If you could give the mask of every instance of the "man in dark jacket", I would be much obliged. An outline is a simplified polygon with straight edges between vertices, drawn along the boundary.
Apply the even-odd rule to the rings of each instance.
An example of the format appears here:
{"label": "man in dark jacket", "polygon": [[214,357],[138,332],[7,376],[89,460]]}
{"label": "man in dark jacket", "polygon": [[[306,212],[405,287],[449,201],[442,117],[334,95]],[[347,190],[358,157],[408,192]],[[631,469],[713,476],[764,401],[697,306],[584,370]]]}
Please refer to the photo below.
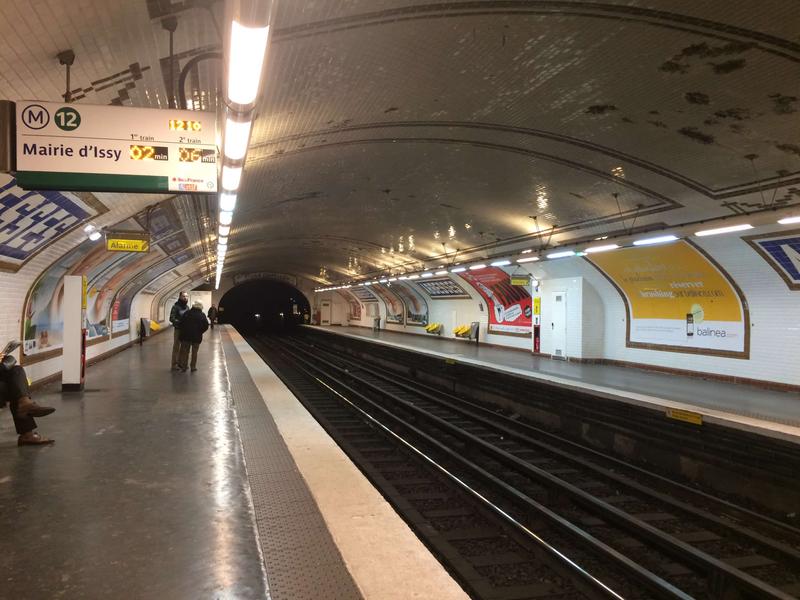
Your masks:
{"label": "man in dark jacket", "polygon": [[211,328],[213,329],[215,322],[216,321],[218,312],[216,307],[212,304],[207,313]]}
{"label": "man in dark jacket", "polygon": [[172,356],[171,366],[172,370],[178,370],[178,361],[180,349],[180,340],[179,333],[181,320],[185,313],[189,310],[188,305],[188,295],[185,291],[181,291],[179,295],[178,299],[171,309],[169,320],[174,329]]}
{"label": "man in dark jacket", "polygon": [[202,303],[198,302],[194,302],[192,308],[185,313],[180,323],[180,351],[178,360],[180,369],[185,372],[187,369],[187,361],[189,357],[189,352],[191,348],[191,372],[197,371],[197,354],[204,332],[207,331],[209,326],[208,321],[203,311]]}

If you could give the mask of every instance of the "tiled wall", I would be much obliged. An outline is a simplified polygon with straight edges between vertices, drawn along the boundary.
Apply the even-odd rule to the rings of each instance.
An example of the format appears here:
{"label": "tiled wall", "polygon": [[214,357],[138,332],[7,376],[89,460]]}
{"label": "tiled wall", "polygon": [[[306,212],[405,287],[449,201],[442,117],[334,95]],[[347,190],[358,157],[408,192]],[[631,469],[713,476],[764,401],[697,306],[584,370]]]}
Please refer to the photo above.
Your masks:
{"label": "tiled wall", "polygon": [[[775,271],[739,235],[723,235],[693,240],[725,269],[745,296],[750,312],[750,358],[744,359],[626,347],[626,310],[621,296],[602,274],[583,258],[571,258],[531,263],[528,269],[541,283],[539,293],[542,299],[541,353],[552,353],[552,337],[549,314],[553,291],[565,291],[567,295],[567,356],[578,359],[602,359],[795,385],[800,385],[800,291],[792,291]],[[444,323],[446,336],[451,337],[455,311],[458,324],[477,320],[482,323],[481,338],[488,343],[520,348],[532,348],[530,339],[498,335],[486,335],[487,314],[478,310],[479,297],[474,292],[472,300],[429,300],[430,320]],[[389,325],[388,329],[413,333],[424,333],[423,328]],[[752,230],[749,235],[782,231],[777,227]],[[372,322],[364,309],[359,325],[371,326]],[[386,316],[383,304],[379,303],[383,320]],[[345,304],[335,295],[334,304]]]}

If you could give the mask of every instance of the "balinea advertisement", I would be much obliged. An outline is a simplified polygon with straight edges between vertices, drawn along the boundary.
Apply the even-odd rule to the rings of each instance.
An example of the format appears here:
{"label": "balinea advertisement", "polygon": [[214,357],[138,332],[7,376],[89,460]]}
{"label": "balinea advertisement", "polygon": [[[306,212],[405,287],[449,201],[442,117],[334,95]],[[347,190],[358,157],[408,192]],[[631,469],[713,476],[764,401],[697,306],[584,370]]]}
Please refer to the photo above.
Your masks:
{"label": "balinea advertisement", "polygon": [[749,319],[744,298],[729,276],[696,246],[685,240],[659,246],[621,249],[587,257],[615,286],[625,301],[627,313],[627,347],[707,354],[745,358],[749,357]]}
{"label": "balinea advertisement", "polygon": [[528,286],[515,286],[510,283],[510,274],[500,267],[488,267],[475,271],[469,271],[458,274],[476,289],[486,302],[489,313],[489,319],[488,332],[492,334],[508,335],[524,337],[532,335],[532,298]]}

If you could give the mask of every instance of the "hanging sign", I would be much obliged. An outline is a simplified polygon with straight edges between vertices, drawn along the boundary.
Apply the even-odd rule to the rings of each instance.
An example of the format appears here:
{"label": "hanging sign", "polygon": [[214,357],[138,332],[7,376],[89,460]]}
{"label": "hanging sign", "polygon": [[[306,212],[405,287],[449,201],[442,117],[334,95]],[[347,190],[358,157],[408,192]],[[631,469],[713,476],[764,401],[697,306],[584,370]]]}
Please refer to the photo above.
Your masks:
{"label": "hanging sign", "polygon": [[530,275],[511,275],[510,280],[510,284],[513,286],[522,286],[522,287],[530,285],[531,279]]}
{"label": "hanging sign", "polygon": [[166,192],[216,193],[217,189],[216,117],[213,113],[195,111],[66,104],[36,101],[23,101],[16,104],[16,159],[18,184],[24,189],[73,191]]}
{"label": "hanging sign", "polygon": [[106,250],[114,252],[149,252],[150,248],[150,236],[141,232],[129,231],[131,232],[120,231],[116,232],[106,232]]}

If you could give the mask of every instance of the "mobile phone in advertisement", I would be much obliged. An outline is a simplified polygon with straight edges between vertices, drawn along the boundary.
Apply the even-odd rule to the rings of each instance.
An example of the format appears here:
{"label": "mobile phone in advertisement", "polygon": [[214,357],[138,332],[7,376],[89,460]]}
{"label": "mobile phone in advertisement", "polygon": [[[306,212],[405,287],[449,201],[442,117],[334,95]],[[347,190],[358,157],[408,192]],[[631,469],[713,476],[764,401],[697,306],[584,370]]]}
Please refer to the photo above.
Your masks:
{"label": "mobile phone in advertisement", "polygon": [[694,315],[691,313],[686,313],[686,320],[687,336],[689,337],[693,336],[694,332]]}

